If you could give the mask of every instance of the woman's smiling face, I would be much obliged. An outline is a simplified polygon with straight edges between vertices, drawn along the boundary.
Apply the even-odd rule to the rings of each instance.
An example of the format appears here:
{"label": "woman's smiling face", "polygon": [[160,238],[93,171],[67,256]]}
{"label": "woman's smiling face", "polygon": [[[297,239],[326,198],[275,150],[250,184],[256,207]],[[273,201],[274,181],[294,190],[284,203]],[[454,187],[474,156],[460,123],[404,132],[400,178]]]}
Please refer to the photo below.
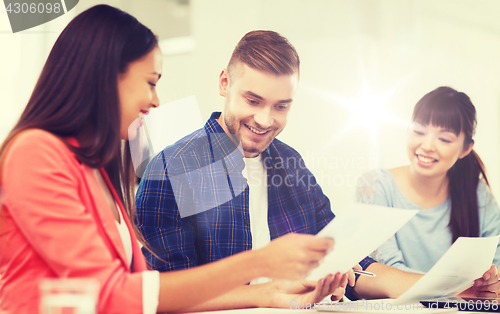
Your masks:
{"label": "woman's smiling face", "polygon": [[411,168],[417,173],[427,176],[444,176],[447,172],[455,163],[459,159],[468,155],[472,149],[473,143],[470,144],[469,147],[464,148],[465,135],[462,131],[458,135],[452,130],[430,124],[424,125],[414,121],[410,126],[408,134],[407,145],[407,153],[411,164]]}
{"label": "woman's smiling face", "polygon": [[120,135],[122,139],[131,139],[135,137],[137,128],[141,126],[141,122],[139,116],[140,113],[147,114],[152,107],[159,107],[159,100],[156,91],[156,84],[161,76],[162,68],[162,54],[159,47],[155,47],[152,51],[140,59],[129,64],[125,73],[120,74],[118,80],[118,90],[121,114],[121,120]]}

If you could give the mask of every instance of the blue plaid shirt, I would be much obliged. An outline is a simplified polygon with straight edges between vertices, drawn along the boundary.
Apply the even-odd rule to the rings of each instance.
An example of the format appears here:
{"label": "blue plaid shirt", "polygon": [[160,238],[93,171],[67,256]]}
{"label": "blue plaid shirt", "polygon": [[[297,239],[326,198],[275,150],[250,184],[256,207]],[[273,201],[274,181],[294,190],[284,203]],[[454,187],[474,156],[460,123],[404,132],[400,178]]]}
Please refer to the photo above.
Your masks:
{"label": "blue plaid shirt", "polygon": [[[216,120],[221,114],[216,112],[212,114],[204,128],[198,130],[166,148],[149,163],[140,184],[136,197],[138,225],[150,248],[159,258],[143,248],[146,258],[155,270],[166,271],[183,269],[212,262],[252,248],[252,242],[249,212],[249,190],[242,172],[245,166],[242,153],[233,143]],[[312,174],[306,167],[301,157],[294,149],[275,138],[262,154],[262,158],[268,177],[268,222],[271,239],[293,232],[298,233],[315,234],[334,218],[329,200],[323,193]],[[366,257],[361,263],[363,270],[374,261]]]}

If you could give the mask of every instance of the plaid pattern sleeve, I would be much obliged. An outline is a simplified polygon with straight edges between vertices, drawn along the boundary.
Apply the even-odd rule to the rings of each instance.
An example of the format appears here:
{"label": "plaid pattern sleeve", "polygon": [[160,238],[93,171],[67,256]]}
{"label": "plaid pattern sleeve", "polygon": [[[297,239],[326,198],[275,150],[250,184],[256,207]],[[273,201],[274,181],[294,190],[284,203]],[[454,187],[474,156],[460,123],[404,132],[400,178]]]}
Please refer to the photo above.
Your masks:
{"label": "plaid pattern sleeve", "polygon": [[173,145],[166,148],[151,161],[145,171],[136,195],[138,225],[152,253],[145,247],[142,251],[153,268],[160,271],[180,270],[215,261],[251,248],[251,240],[248,210],[248,189],[241,173],[244,167],[243,156],[216,122],[216,117],[212,116],[204,127],[178,141]]}
{"label": "plaid pattern sleeve", "polygon": [[268,172],[268,209],[270,234],[272,239],[291,232],[301,233],[316,234],[333,219],[334,215],[330,208],[330,203],[328,199],[323,193],[316,181],[312,173],[306,167],[302,158],[294,149],[278,140],[275,139],[263,154],[264,165]]}
{"label": "plaid pattern sleeve", "polygon": [[136,196],[138,220],[138,227],[145,239],[151,252],[147,249],[143,248],[144,255],[152,268],[161,271],[168,271],[186,268],[197,265],[197,254],[195,248],[195,235],[193,226],[190,219],[181,219],[172,187],[172,182],[167,171],[168,161],[163,151],[155,157],[149,164],[139,186]]}
{"label": "plaid pattern sleeve", "polygon": [[[358,299],[355,295],[354,291],[355,287],[350,287],[352,286],[347,285],[345,294],[347,298],[348,298],[352,301],[354,301]],[[362,261],[359,262],[359,265],[363,268],[361,269],[366,270],[367,267],[373,263],[376,263],[376,261],[375,261],[369,257],[365,257]],[[359,274],[355,274],[355,281],[356,279],[356,282],[360,275]]]}

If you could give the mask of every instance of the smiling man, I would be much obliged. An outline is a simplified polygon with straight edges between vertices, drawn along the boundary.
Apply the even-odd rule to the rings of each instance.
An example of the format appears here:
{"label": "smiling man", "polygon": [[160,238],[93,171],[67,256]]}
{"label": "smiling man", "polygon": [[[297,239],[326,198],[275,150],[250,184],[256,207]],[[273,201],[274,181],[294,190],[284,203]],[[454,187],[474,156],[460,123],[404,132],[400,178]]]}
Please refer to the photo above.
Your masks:
{"label": "smiling man", "polygon": [[[143,253],[154,268],[161,271],[179,270],[209,263],[240,252],[265,246],[273,239],[292,232],[314,234],[321,230],[334,216],[330,208],[330,203],[296,151],[275,138],[286,126],[288,115],[299,80],[299,58],[296,51],[286,38],[273,31],[253,31],[243,37],[235,49],[226,69],[222,70],[219,79],[219,93],[225,98],[224,113],[214,112],[205,126],[166,148],[150,162],[142,179],[136,198],[139,226],[149,246]],[[343,295],[348,275],[334,274],[316,283],[286,283],[260,278],[248,285],[195,309],[200,310],[264,306],[273,307],[289,307],[291,301],[310,303],[318,302],[328,294],[333,292],[337,299]],[[340,281],[341,288],[330,292],[327,286],[338,286]],[[364,266],[371,264],[367,259]],[[351,273],[351,283],[355,279]]]}
{"label": "smiling man", "polygon": [[[219,80],[219,87],[220,95],[226,98],[224,112],[217,120],[236,145],[241,145],[245,157],[252,158],[259,156],[271,143],[286,125],[288,113],[298,84],[299,74],[299,60],[296,54],[291,53],[286,60],[283,65],[271,64],[260,64],[248,54],[242,54],[240,50],[235,50],[227,68],[222,71]],[[251,38],[257,34],[246,35]],[[287,63],[292,63],[286,68]]]}
{"label": "smiling man", "polygon": [[[142,250],[154,269],[161,271],[180,270],[212,262],[247,250],[261,248],[274,239],[291,232],[315,234],[334,218],[329,201],[297,152],[275,137],[284,129],[299,79],[299,56],[287,39],[273,31],[253,31],[246,34],[237,45],[226,68],[219,75],[219,94],[225,98],[224,111],[213,113],[205,126],[166,148],[150,162],[140,184],[136,199],[139,227],[149,247]],[[346,285],[346,277],[335,273],[316,283],[270,281],[266,278],[260,278],[225,295],[191,310],[208,310],[251,307],[289,307],[293,304],[318,302],[331,291],[326,286],[341,282],[341,287],[333,292],[334,299],[339,299],[347,288],[349,296],[352,291]],[[414,283],[421,275],[406,273],[367,258],[360,262],[363,268],[378,274],[376,278],[359,278],[353,294],[364,298],[385,297],[396,297]]]}

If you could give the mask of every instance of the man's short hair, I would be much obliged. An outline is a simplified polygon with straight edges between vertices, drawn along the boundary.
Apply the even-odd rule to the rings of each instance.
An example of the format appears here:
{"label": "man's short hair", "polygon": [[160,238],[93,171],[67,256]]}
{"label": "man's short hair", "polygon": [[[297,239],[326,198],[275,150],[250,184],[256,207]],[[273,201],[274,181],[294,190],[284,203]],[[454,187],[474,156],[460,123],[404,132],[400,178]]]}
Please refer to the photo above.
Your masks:
{"label": "man's short hair", "polygon": [[239,61],[254,69],[278,75],[290,75],[295,73],[299,73],[299,68],[300,62],[299,57],[295,49],[287,39],[276,32],[263,30],[255,30],[247,33],[239,42],[233,52],[228,65],[228,71],[231,76],[235,66]]}

